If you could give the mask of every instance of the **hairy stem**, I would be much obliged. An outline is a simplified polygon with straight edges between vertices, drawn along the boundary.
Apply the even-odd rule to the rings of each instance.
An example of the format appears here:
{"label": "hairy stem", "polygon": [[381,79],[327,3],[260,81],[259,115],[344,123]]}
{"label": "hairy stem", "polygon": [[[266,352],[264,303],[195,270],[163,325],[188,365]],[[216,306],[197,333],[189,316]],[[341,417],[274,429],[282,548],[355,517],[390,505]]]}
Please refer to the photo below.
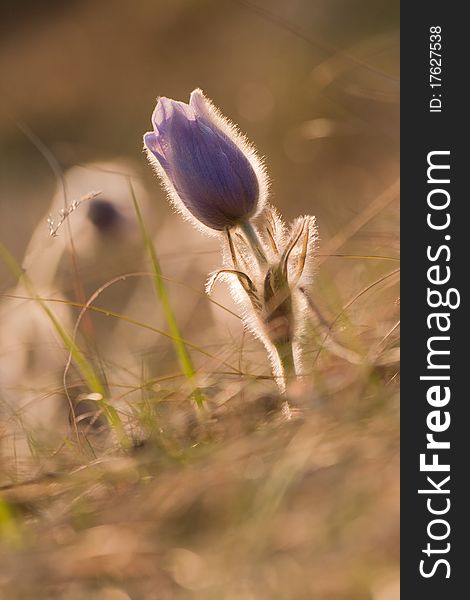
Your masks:
{"label": "hairy stem", "polygon": [[275,347],[282,367],[285,386],[296,377],[296,373],[293,353],[292,344],[290,341],[285,341],[276,344]]}
{"label": "hairy stem", "polygon": [[261,266],[267,264],[267,260],[266,256],[264,252],[262,243],[256,231],[251,222],[248,221],[240,223],[240,227],[244,233],[248,242],[252,248],[257,259]]}
{"label": "hairy stem", "polygon": [[284,397],[283,401],[282,410],[285,417],[289,421],[292,417],[292,413],[287,394],[289,383],[296,379],[296,373],[291,340],[276,344],[275,347],[278,355],[282,370],[282,384],[280,385],[281,391]]}

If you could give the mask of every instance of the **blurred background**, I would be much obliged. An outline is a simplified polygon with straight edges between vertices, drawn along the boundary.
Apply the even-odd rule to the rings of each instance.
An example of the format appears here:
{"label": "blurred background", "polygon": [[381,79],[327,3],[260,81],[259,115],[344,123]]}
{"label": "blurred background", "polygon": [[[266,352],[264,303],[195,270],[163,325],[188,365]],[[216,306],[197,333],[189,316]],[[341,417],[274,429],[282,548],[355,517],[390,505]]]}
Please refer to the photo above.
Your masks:
{"label": "blurred background", "polygon": [[[271,180],[271,200],[289,222],[301,213],[316,215],[320,240],[314,300],[324,319],[337,328],[340,344],[317,360],[314,391],[298,405],[327,406],[327,414],[315,414],[293,432],[282,431],[277,445],[268,429],[265,438],[245,438],[246,424],[230,422],[232,446],[180,482],[178,471],[165,475],[164,489],[182,488],[160,515],[135,505],[136,518],[152,523],[149,532],[111,529],[129,518],[113,508],[114,485],[122,487],[129,506],[137,501],[131,485],[173,461],[189,444],[171,429],[171,443],[158,441],[158,453],[124,466],[123,480],[79,479],[80,494],[99,480],[106,492],[80,505],[70,524],[62,512],[77,501],[77,494],[66,485],[45,521],[40,509],[32,528],[35,536],[53,526],[43,559],[29,536],[25,551],[23,525],[6,520],[13,541],[36,566],[24,588],[17,587],[19,563],[9,558],[4,598],[57,597],[115,600],[155,597],[152,584],[161,585],[161,598],[295,598],[396,600],[398,551],[397,380],[398,267],[399,85],[399,2],[386,0],[139,0],[63,1],[0,3],[0,241],[29,274],[41,296],[80,302],[122,274],[149,272],[128,186],[130,175],[146,222],[157,248],[176,315],[184,335],[207,353],[192,353],[197,368],[213,373],[224,362],[245,362],[242,370],[266,376],[252,396],[274,393],[267,360],[259,343],[244,335],[238,318],[209,302],[203,291],[207,274],[221,264],[216,240],[205,237],[174,215],[142,152],[142,134],[151,128],[150,117],[159,95],[185,101],[197,86],[246,134],[264,157]],[[4,414],[15,415],[15,433],[2,424],[8,440],[25,428],[14,406],[28,407],[28,427],[57,418],[66,426],[61,380],[67,356],[25,298],[26,293],[0,259],[0,392]],[[84,348],[98,357],[110,386],[140,398],[142,378],[165,377],[179,370],[170,342],[152,332],[95,313],[81,324]],[[148,277],[135,276],[103,290],[96,304],[165,330]],[[125,563],[132,586],[122,587],[118,563],[94,564],[88,549],[100,539],[99,527],[118,544],[149,548],[159,536],[157,574],[144,559]],[[101,207],[86,199],[62,225],[56,238],[49,237],[47,218],[50,213],[57,225],[64,205],[95,191],[101,191]],[[240,384],[222,375],[209,381],[220,404],[240,394]],[[10,491],[11,515],[29,514],[23,503],[41,506],[48,493],[42,487],[25,500]],[[12,460],[12,444],[8,441],[4,466],[7,481],[32,470]],[[67,304],[53,306],[70,331],[79,313]],[[345,346],[372,360],[365,366],[349,361]],[[221,285],[214,298],[231,311],[237,310]],[[211,492],[207,498],[203,482],[222,495],[222,506],[214,507]],[[262,512],[261,522],[244,519],[246,505]],[[51,568],[57,550],[71,552],[64,564]],[[51,469],[50,453],[47,460],[33,465],[34,474]],[[42,577],[49,577],[52,585],[42,597],[37,589]],[[79,399],[86,390],[72,376],[71,388]],[[184,497],[188,485],[196,487],[194,506]],[[243,542],[233,542],[240,521],[244,523]],[[19,456],[32,446],[28,440],[14,447]],[[158,390],[166,400],[177,388],[161,386]],[[160,502],[161,487],[150,492],[154,502]],[[85,561],[79,570],[71,565],[77,555]],[[226,579],[212,576],[214,569],[226,570]],[[319,587],[305,574],[314,568]],[[221,554],[210,551],[208,542],[216,544]],[[322,441],[326,430],[336,442]],[[318,343],[310,351],[318,359]],[[259,575],[253,565],[264,564]],[[288,506],[296,506],[295,520]]]}
{"label": "blurred background", "polygon": [[[35,264],[46,264],[40,250],[49,244],[46,219],[50,213],[57,222],[65,197],[68,204],[94,190],[127,211],[131,222],[133,209],[127,180],[118,173],[130,174],[139,185],[139,198],[161,259],[164,275],[200,290],[208,272],[220,266],[217,242],[204,238],[174,215],[142,152],[142,134],[150,128],[150,117],[158,95],[187,101],[190,91],[198,86],[255,143],[266,162],[271,181],[271,200],[289,221],[302,213],[316,215],[320,240],[315,301],[330,322],[354,294],[388,271],[391,263],[381,259],[360,260],[337,255],[398,258],[398,2],[358,0],[272,2],[236,0],[169,0],[129,2],[47,2],[40,5],[26,0],[16,5],[2,3],[0,50],[0,240],[26,269],[29,253],[38,253]],[[86,220],[86,205],[68,219],[75,230],[68,257],[47,275],[49,291],[82,301],[116,274],[147,269],[145,260],[131,252],[128,243],[132,231],[119,229],[111,246],[109,232]],[[214,339],[213,323],[220,334],[220,321],[207,318],[213,308],[192,293],[192,304],[182,304],[177,311],[188,334],[196,320],[206,323],[214,344],[228,338]],[[123,297],[133,295],[130,282],[111,287],[101,296],[107,306],[124,307]],[[372,295],[373,321],[369,304],[356,305],[363,329],[380,322],[379,304]],[[0,261],[0,291],[5,292],[15,280]],[[64,227],[55,243],[55,263],[70,232]],[[241,329],[224,314],[229,333],[239,337]],[[181,286],[169,284],[174,303],[181,302]],[[217,286],[216,298],[234,308],[226,293]],[[137,301],[137,314],[155,313],[153,305],[145,307]],[[96,326],[109,331],[110,322],[95,315]],[[195,342],[208,344],[199,326]],[[35,244],[27,246],[36,230]],[[396,300],[396,288],[388,299]]]}
{"label": "blurred background", "polygon": [[[289,220],[303,212],[317,215],[322,241],[332,236],[396,179],[398,159],[398,2],[363,0],[294,1],[192,0],[70,2],[36,2],[24,0],[16,4],[2,3],[0,25],[0,178],[1,240],[20,258],[32,231],[48,207],[56,182],[46,161],[22,129],[27,128],[48,148],[63,169],[76,164],[125,157],[131,159],[149,187],[157,218],[162,218],[169,212],[158,186],[141,154],[142,134],[149,129],[151,112],[159,94],[186,101],[191,90],[199,86],[247,135],[266,158],[272,181],[272,200]],[[380,220],[372,225],[383,249],[390,250],[394,243],[382,230]],[[363,251],[366,232],[356,239]]]}

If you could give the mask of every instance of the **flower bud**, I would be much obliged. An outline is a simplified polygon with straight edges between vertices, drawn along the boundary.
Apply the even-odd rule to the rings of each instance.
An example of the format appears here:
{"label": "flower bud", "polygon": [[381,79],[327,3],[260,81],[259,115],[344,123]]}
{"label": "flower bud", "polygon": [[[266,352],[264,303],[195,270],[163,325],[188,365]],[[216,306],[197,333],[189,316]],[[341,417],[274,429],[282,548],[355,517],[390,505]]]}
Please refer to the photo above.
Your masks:
{"label": "flower bud", "polygon": [[198,89],[191,93],[189,104],[165,98],[159,99],[152,118],[154,131],[144,134],[144,145],[150,161],[155,167],[177,209],[187,217],[213,230],[221,231],[246,221],[257,215],[263,207],[267,194],[267,180],[263,165],[254,150],[232,124],[228,122]]}

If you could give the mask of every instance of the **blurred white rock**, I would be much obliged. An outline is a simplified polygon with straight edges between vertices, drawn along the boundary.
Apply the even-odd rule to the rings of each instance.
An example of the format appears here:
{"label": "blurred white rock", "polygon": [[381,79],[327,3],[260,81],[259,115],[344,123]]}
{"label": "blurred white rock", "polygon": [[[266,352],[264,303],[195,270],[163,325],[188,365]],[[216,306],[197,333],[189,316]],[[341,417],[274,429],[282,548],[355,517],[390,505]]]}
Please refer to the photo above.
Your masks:
{"label": "blurred white rock", "polygon": [[[32,299],[31,295],[41,298],[70,336],[80,309],[71,306],[69,302],[83,303],[102,285],[121,274],[143,268],[143,246],[130,191],[128,175],[132,176],[133,186],[148,228],[153,231],[153,222],[149,214],[148,197],[143,187],[135,177],[133,167],[128,162],[119,160],[73,167],[64,174],[66,197],[62,186],[57,187],[47,212],[37,225],[26,249],[22,265],[29,283],[20,282],[4,294],[0,304],[0,424],[3,430],[3,446],[19,454],[37,433],[44,430],[67,431],[69,404],[63,388],[63,375],[69,353],[42,306]],[[108,345],[107,337],[114,324],[112,320],[97,319],[89,323],[85,350]],[[114,309],[123,307],[135,289],[135,284],[129,289],[119,289],[116,294],[109,294],[106,300]],[[48,229],[48,216],[57,224],[61,219],[61,212],[78,200],[78,207],[70,213],[52,238]],[[90,192],[100,192],[95,197]]]}

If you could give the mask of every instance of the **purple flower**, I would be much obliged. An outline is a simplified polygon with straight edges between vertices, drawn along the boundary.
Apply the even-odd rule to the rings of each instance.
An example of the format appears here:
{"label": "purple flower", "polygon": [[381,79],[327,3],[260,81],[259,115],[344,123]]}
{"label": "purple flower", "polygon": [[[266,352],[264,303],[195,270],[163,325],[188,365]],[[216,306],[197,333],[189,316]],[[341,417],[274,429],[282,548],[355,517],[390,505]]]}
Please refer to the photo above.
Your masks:
{"label": "purple flower", "polygon": [[213,230],[222,230],[248,220],[260,212],[267,196],[267,180],[262,163],[254,150],[232,124],[226,120],[203,94],[200,89],[192,91],[189,104],[165,98],[159,99],[152,117],[154,131],[144,134],[144,145],[150,161],[155,167],[177,209],[188,217],[195,217],[198,222]]}

